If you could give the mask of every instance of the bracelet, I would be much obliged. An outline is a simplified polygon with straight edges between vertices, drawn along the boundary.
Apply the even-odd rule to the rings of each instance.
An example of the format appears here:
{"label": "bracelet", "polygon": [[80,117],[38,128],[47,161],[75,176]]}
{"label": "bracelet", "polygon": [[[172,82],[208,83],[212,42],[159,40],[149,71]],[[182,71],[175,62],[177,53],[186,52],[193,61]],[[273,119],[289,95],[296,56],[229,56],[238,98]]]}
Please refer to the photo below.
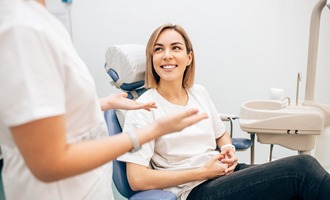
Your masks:
{"label": "bracelet", "polygon": [[140,146],[138,138],[135,132],[135,130],[131,130],[127,132],[127,133],[130,138],[133,145],[133,149],[129,152],[133,152],[132,153],[137,151],[142,148],[140,147],[142,146]]}
{"label": "bracelet", "polygon": [[222,150],[227,147],[231,147],[235,150],[233,151],[236,151],[236,149],[234,145],[230,144],[226,144],[220,147],[222,148],[219,150],[224,151]]}

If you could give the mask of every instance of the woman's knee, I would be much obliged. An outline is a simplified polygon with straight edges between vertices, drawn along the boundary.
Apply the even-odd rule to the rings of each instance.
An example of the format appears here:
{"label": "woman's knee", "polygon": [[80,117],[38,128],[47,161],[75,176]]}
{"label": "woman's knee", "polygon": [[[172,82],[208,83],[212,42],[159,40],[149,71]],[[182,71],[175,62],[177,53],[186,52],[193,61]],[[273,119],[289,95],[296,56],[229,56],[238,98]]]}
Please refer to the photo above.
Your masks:
{"label": "woman's knee", "polygon": [[309,155],[297,155],[296,158],[297,159],[299,163],[303,164],[314,163],[318,163],[318,162],[313,156]]}
{"label": "woman's knee", "polygon": [[294,171],[295,170],[299,169],[300,172],[306,171],[310,171],[312,169],[316,169],[321,167],[321,165],[319,163],[313,156],[309,155],[299,155],[291,157],[290,164]]}
{"label": "woman's knee", "polygon": [[289,170],[291,169],[295,171],[298,169],[302,170],[307,169],[313,165],[319,165],[317,160],[313,157],[309,155],[296,155],[298,156],[294,156],[288,157],[283,159],[281,163],[283,164],[280,164],[285,166],[287,170]]}

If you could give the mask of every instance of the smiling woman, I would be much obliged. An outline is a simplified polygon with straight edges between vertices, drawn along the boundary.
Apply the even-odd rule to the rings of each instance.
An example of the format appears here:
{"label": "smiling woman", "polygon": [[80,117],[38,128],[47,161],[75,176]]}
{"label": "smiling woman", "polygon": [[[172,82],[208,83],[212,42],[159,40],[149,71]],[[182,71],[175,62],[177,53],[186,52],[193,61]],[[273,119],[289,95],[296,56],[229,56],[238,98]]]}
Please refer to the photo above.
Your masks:
{"label": "smiling woman", "polygon": [[[193,47],[187,34],[183,28],[179,26],[175,26],[171,27],[167,25],[162,26],[164,29],[168,28],[168,30],[165,30],[170,36],[176,38],[172,41],[168,41],[167,37],[160,38],[161,39],[156,42],[155,38],[159,38],[159,34],[161,34],[160,28],[152,34],[147,45],[146,53],[147,57],[146,62],[146,87],[149,88],[153,87],[157,88],[160,78],[156,71],[159,67],[169,65],[168,67],[171,69],[170,65],[171,66],[180,67],[180,69],[184,71],[183,80],[183,87],[187,88],[191,87],[194,81],[195,69],[195,63],[193,53]],[[183,57],[184,61],[176,60],[177,62],[180,61],[180,63],[173,63],[173,55]],[[159,66],[155,68],[152,66],[158,64]],[[152,63],[155,61],[157,63]]]}
{"label": "smiling woman", "polygon": [[[167,29],[162,32],[159,36],[157,42],[154,46],[153,57],[153,68],[160,78],[157,87],[157,91],[170,102],[175,103],[179,105],[186,105],[188,99],[188,95],[184,87],[181,87],[182,80],[184,79],[184,73],[189,66],[192,60],[192,52],[187,50],[183,37],[176,31],[171,29]],[[163,85],[168,85],[166,84],[170,84],[174,86],[178,86],[178,90],[174,93],[169,93]],[[174,94],[178,96],[171,96],[171,94]]]}

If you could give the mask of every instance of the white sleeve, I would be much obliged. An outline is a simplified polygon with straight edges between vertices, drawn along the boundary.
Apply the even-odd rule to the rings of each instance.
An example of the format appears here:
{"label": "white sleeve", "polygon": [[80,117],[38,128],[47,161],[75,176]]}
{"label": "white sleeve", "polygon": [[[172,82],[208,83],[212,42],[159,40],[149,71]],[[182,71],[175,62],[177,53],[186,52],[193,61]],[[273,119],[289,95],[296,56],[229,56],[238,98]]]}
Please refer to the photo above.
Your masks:
{"label": "white sleeve", "polygon": [[215,133],[215,137],[218,138],[222,136],[225,132],[226,131],[225,126],[219,116],[219,114],[214,104],[207,91],[204,87],[203,88],[202,86],[204,95],[207,99],[208,105],[210,110],[211,116],[208,116],[212,119],[214,132]]}
{"label": "white sleeve", "polygon": [[[129,162],[137,164],[148,167],[150,164],[151,159],[154,154],[155,141],[154,140],[150,141],[150,142],[143,144],[140,150],[133,153],[128,152],[117,158],[117,160],[125,162]],[[124,125],[123,132],[125,132],[129,130],[141,128],[153,122],[154,120],[152,117],[152,110],[151,112],[143,110],[131,110],[133,111],[128,111],[125,118],[125,123]]]}
{"label": "white sleeve", "polygon": [[45,31],[22,26],[5,29],[0,34],[0,89],[1,93],[0,110],[0,117],[5,125],[10,126],[20,125],[31,121],[51,116],[62,114],[65,112],[64,86],[59,67],[61,54],[54,48],[56,42],[49,38]]}

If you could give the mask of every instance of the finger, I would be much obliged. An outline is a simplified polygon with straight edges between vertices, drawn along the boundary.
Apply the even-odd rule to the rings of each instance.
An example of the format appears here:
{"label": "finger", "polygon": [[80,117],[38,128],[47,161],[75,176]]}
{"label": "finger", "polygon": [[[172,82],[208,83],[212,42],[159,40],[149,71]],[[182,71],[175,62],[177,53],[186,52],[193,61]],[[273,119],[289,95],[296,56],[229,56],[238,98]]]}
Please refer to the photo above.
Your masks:
{"label": "finger", "polygon": [[230,157],[230,158],[227,157],[221,160],[221,162],[228,163],[234,163],[238,161],[238,159],[235,155],[234,157]]}
{"label": "finger", "polygon": [[237,163],[236,163],[232,165],[225,170],[225,173],[231,173],[235,170]]}
{"label": "finger", "polygon": [[190,116],[185,119],[186,124],[189,125],[195,124],[195,123],[204,119],[208,118],[208,115],[205,113],[201,114],[197,114]]}
{"label": "finger", "polygon": [[154,102],[152,102],[147,105],[151,108],[157,108],[157,104]]}
{"label": "finger", "polygon": [[155,102],[150,102],[152,103],[146,103],[139,106],[139,107],[144,109],[148,111],[151,111],[152,108],[155,108],[156,110],[157,106]]}
{"label": "finger", "polygon": [[224,158],[224,154],[223,156],[220,152],[215,158],[216,159],[219,161],[220,161]]}
{"label": "finger", "polygon": [[195,118],[197,119],[202,118],[204,119],[208,117],[206,113],[204,113],[198,114],[199,111],[196,109],[192,109],[194,108],[190,109],[186,111],[181,113],[182,116],[181,117],[189,119],[195,119]]}
{"label": "finger", "polygon": [[148,102],[146,103],[139,103],[137,104],[141,107],[156,107],[156,103],[154,102]]}
{"label": "finger", "polygon": [[122,92],[121,95],[122,97],[127,98],[128,94],[126,92]]}
{"label": "finger", "polygon": [[180,112],[178,115],[179,118],[183,118],[191,116],[196,114],[197,112],[198,114],[198,110],[193,108],[191,109],[189,109],[183,112]]}

